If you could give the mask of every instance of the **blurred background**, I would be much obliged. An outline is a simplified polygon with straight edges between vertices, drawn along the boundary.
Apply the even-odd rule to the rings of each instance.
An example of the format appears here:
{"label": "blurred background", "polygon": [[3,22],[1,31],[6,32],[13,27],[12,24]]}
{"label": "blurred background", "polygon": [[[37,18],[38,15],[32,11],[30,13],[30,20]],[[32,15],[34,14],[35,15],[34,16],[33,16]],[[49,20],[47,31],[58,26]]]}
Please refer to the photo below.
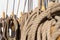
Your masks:
{"label": "blurred background", "polygon": [[[6,14],[6,10],[7,0],[0,0],[0,19],[2,17],[2,13],[5,12]],[[12,12],[13,6],[13,2],[14,0],[8,0],[8,9],[7,14],[9,17]],[[18,13],[18,18],[20,16],[20,12],[23,12],[24,6],[24,4],[25,0],[20,0],[20,5]],[[17,13],[18,3],[19,0],[15,0],[14,12],[15,15]],[[33,9],[37,7],[38,1],[39,0],[33,0]],[[25,8],[25,12],[28,12],[28,0]]]}

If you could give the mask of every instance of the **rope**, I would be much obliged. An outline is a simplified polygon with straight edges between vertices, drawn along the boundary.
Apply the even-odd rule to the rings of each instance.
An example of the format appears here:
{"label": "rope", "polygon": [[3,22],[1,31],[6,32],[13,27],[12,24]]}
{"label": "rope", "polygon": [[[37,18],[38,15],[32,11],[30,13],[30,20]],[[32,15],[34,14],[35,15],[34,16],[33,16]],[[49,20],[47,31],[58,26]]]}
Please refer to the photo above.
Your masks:
{"label": "rope", "polygon": [[[46,10],[45,12],[43,12],[35,19],[31,28],[32,31],[31,31],[32,33],[31,34],[32,36],[31,36],[31,40],[34,40],[35,36],[36,29],[38,25],[44,17],[48,16],[49,13],[51,12],[48,12],[50,10],[52,11],[52,13],[59,10],[58,9],[60,10],[58,7],[56,8],[57,5],[53,7],[55,7],[55,9],[53,10],[53,8],[51,8],[52,9]],[[47,12],[47,13],[46,12]],[[33,28],[32,28],[33,27]]]}
{"label": "rope", "polygon": [[42,0],[38,0],[38,7],[41,11],[42,5]]}
{"label": "rope", "polygon": [[44,0],[44,5],[46,10],[48,6],[48,0]]}
{"label": "rope", "polygon": [[24,27],[28,28],[25,26],[27,26],[30,20],[36,13],[34,13],[38,11],[34,10],[30,16],[26,21]]}
{"label": "rope", "polygon": [[[21,38],[21,40],[24,40],[24,39],[22,39],[23,37],[26,38],[26,37],[23,36],[24,35],[26,36],[25,33],[26,31],[28,31],[29,25],[32,23],[29,24],[29,22],[31,22],[35,15],[36,16],[36,14],[34,14],[34,16],[33,16],[33,14],[28,19],[25,24],[22,31],[23,33],[21,33],[23,37]],[[28,25],[29,24],[29,25]]]}
{"label": "rope", "polygon": [[[37,26],[42,24],[40,24],[43,19],[44,21],[43,17],[44,18],[48,16],[50,15],[48,14],[55,14],[53,13],[60,10],[60,5],[59,7],[60,4],[56,4],[58,5],[54,4],[56,5],[50,7],[45,11],[43,12],[34,19],[32,23],[32,18],[34,18],[35,14],[35,12],[33,12],[31,16],[26,20],[25,24],[21,33],[21,40],[31,40],[35,40],[36,32],[38,30],[39,26]],[[50,30],[52,22],[51,24],[51,22],[55,21],[53,20],[49,21],[47,20],[45,24],[45,21],[42,27],[43,28],[42,31],[42,40],[46,40],[46,36],[48,40],[51,40]],[[26,39],[27,35],[29,37]],[[54,23],[53,22],[53,24],[54,24]],[[38,37],[38,36],[37,35],[37,37]],[[24,36],[24,39],[23,38]]]}
{"label": "rope", "polygon": [[19,8],[20,4],[20,0],[18,2],[17,14],[18,15]]}
{"label": "rope", "polygon": [[26,6],[27,0],[25,0],[24,6],[23,13],[25,12],[25,8]]}
{"label": "rope", "polygon": [[14,12],[15,0],[13,2],[13,12]]}
{"label": "rope", "polygon": [[6,36],[5,36],[6,24],[5,25],[6,21],[4,20],[2,20],[3,32],[3,38],[6,40],[7,40]]}
{"label": "rope", "polygon": [[51,40],[50,30],[51,26],[51,25],[54,20],[53,19],[51,20],[47,23],[48,26],[46,27],[47,31],[46,29],[47,36],[47,40]]}
{"label": "rope", "polygon": [[[36,10],[34,12],[33,11],[29,18],[26,21],[22,31],[23,33],[21,33],[22,34],[22,37],[25,33],[26,30],[28,30],[29,27],[29,28],[32,22],[32,20],[34,20],[34,17],[37,15],[37,13],[35,13]],[[21,38],[21,40],[23,40],[22,38],[24,37]],[[29,23],[30,23],[30,24]],[[28,24],[29,24],[29,25]],[[26,38],[26,37],[25,37]]]}
{"label": "rope", "polygon": [[7,16],[8,8],[8,4],[9,0],[7,0],[7,5],[6,10],[6,14]]}
{"label": "rope", "polygon": [[56,39],[60,34],[60,30],[57,31],[52,34],[52,40],[56,40]]}
{"label": "rope", "polygon": [[[60,13],[60,4],[59,3],[54,3],[46,9],[48,9],[40,13],[39,15],[39,13],[41,10],[37,11],[38,9],[35,9],[31,14],[29,17],[25,22],[21,31],[21,39],[20,40],[56,40],[57,37],[60,35],[60,14],[57,14]],[[15,20],[13,21],[14,23],[15,28],[16,28],[15,31],[17,30],[17,27],[18,27],[16,19],[13,17],[13,20]],[[9,21],[10,19],[7,20],[7,32],[8,32],[8,25],[9,25]],[[9,37],[8,35],[8,33],[7,33],[8,40],[12,40],[12,38]],[[52,28],[52,26],[54,26],[54,29],[51,34],[51,31],[52,29],[51,28]],[[15,0],[13,4],[13,11],[14,11]],[[19,1],[18,8],[19,8],[19,4],[21,3]],[[24,16],[22,17],[24,19],[26,18]],[[14,37],[13,40],[17,40]],[[25,5],[26,5],[26,2],[27,0],[25,1]],[[49,18],[51,18],[50,20]],[[54,6],[53,6],[54,5]],[[59,12],[58,11],[59,11]],[[56,13],[57,12],[57,13]],[[38,13],[38,14],[37,13]],[[38,15],[38,16],[37,16]],[[23,17],[24,17],[24,18]],[[51,18],[52,17],[52,18]],[[56,21],[57,20],[57,21]]]}
{"label": "rope", "polygon": [[42,29],[42,40],[46,40],[46,29],[47,25],[45,25],[49,22],[47,21],[46,21],[43,26]]}
{"label": "rope", "polygon": [[[34,24],[32,24],[35,19],[37,16],[37,14],[35,14],[32,18],[27,26],[28,27],[27,31],[30,27],[31,30],[31,26]],[[30,35],[31,37],[30,32],[29,30],[28,35],[28,39],[26,40],[30,40]]]}
{"label": "rope", "polygon": [[41,40],[42,39],[41,36],[41,32],[42,34],[41,29],[43,25],[43,22],[39,27],[37,33],[37,40]]}
{"label": "rope", "polygon": [[[25,26],[27,29],[26,25],[27,26],[29,22],[33,15],[37,14],[35,12],[34,11],[26,21],[24,27],[25,30]],[[35,13],[35,14],[34,14],[34,13]]]}

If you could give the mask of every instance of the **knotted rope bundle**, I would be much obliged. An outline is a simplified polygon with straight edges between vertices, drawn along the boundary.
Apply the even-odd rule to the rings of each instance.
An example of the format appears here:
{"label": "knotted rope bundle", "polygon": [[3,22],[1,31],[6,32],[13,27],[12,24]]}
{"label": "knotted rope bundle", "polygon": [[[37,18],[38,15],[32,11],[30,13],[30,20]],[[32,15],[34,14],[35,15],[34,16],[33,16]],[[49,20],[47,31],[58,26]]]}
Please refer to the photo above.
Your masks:
{"label": "knotted rope bundle", "polygon": [[[60,11],[60,4],[59,3],[55,3],[51,6],[45,11],[41,13],[37,16],[37,12],[35,13],[34,11],[33,13],[27,20],[25,23],[25,24],[21,32],[21,40],[56,40],[57,38],[60,34],[60,28],[59,30],[60,22],[60,18],[59,20],[60,16],[60,13],[59,15]],[[51,29],[54,28],[54,30]],[[54,5],[54,6],[53,7],[53,5]],[[34,17],[35,17],[35,18],[34,19]]]}

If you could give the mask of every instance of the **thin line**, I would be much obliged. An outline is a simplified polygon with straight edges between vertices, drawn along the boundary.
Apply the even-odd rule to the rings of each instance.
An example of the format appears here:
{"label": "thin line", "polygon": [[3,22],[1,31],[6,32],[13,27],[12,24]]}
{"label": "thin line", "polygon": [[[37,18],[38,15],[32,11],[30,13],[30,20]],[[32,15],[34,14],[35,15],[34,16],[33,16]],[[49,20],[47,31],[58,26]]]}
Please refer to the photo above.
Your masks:
{"label": "thin line", "polygon": [[17,14],[18,15],[19,8],[20,4],[20,0],[18,2]]}
{"label": "thin line", "polygon": [[13,12],[14,12],[15,0],[13,2]]}
{"label": "thin line", "polygon": [[7,16],[8,8],[8,2],[10,1],[7,0],[6,10],[6,14]]}
{"label": "thin line", "polygon": [[25,0],[23,12],[24,13],[27,1],[28,0]]}

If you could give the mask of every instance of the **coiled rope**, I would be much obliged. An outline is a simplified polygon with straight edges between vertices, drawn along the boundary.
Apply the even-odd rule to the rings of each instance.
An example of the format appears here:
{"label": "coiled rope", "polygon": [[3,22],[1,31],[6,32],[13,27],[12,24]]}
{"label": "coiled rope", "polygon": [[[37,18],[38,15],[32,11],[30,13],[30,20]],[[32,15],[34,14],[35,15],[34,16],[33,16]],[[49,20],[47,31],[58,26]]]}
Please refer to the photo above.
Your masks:
{"label": "coiled rope", "polygon": [[[34,13],[30,16],[30,18],[28,18],[28,20],[25,22],[25,24],[23,28],[22,32],[21,32],[22,34],[21,34],[21,40],[55,40],[55,36],[54,36],[55,34],[54,33],[57,31],[58,31],[56,34],[57,34],[58,37],[59,31],[56,29],[59,28],[59,25],[60,23],[59,22],[55,22],[57,20],[51,16],[54,16],[56,14],[57,15],[57,13],[54,12],[60,11],[60,4],[59,3],[54,3],[52,6],[48,7],[48,9],[40,14],[37,17],[35,17],[35,19],[32,21],[32,18],[34,18],[35,15],[34,16],[32,16]],[[55,26],[56,31],[54,30],[54,33],[52,33],[52,35],[51,35],[51,31],[50,30],[51,30],[51,27],[52,25],[58,25],[58,26]],[[52,17],[51,19],[49,20],[49,17]],[[42,20],[44,20],[43,23]],[[40,26],[42,24],[42,26]],[[53,6],[53,5],[55,5]],[[44,19],[45,18],[45,20]],[[29,22],[29,21],[31,21]],[[53,24],[52,23],[53,22]],[[58,27],[56,28],[56,27]],[[24,39],[23,38],[24,37]],[[55,14],[54,13],[55,13]],[[53,15],[54,14],[54,15]],[[49,15],[50,15],[50,16]],[[49,16],[49,17],[48,17]],[[59,19],[59,18],[58,18]],[[54,34],[54,35],[53,35]],[[42,37],[42,38],[41,38]],[[26,39],[27,38],[27,39]]]}

